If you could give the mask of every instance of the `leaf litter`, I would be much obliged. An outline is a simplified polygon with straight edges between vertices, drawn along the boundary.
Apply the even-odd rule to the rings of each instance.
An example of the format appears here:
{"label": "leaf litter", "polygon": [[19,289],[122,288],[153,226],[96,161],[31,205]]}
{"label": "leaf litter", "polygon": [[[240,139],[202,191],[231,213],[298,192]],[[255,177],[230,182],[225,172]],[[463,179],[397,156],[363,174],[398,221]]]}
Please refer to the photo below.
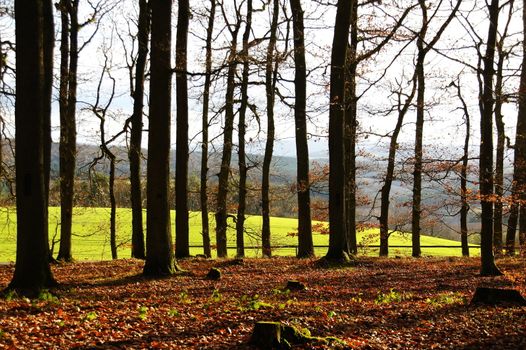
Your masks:
{"label": "leaf litter", "polygon": [[[299,260],[292,258],[248,259],[232,264],[224,260],[186,259],[178,262],[188,273],[161,279],[146,279],[141,276],[143,261],[130,259],[53,265],[53,272],[61,286],[34,300],[11,295],[0,301],[0,349],[252,349],[248,342],[255,323],[259,321],[278,321],[308,330],[316,337],[336,337],[338,342],[298,345],[293,348],[402,349],[424,348],[433,349],[475,349],[479,348],[510,349],[526,348],[526,307],[513,305],[471,306],[469,302],[477,286],[513,288],[526,295],[526,258],[503,258],[497,262],[506,275],[498,277],[479,277],[479,258],[419,258],[388,259],[360,257],[354,266],[341,268],[323,268],[313,260]],[[0,266],[0,289],[7,287],[15,266]],[[290,279],[307,285],[305,290],[289,291],[284,288]],[[206,275],[212,267],[220,267],[222,274],[221,280],[206,280]]]}

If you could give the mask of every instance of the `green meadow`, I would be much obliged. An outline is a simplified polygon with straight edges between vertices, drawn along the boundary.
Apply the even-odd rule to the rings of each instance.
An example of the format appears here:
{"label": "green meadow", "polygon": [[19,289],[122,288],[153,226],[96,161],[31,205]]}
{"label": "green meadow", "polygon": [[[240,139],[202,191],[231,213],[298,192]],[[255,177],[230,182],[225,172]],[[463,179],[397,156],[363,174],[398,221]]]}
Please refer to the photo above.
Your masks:
{"label": "green meadow", "polygon": [[[73,218],[73,232],[72,245],[73,255],[76,260],[104,260],[111,259],[109,239],[109,222],[110,210],[106,208],[75,208]],[[16,242],[16,212],[14,208],[0,208],[0,262],[11,262],[15,260]],[[297,220],[292,218],[282,218],[272,217],[271,222],[272,242],[273,246],[296,246],[297,238],[292,233],[297,232]],[[131,209],[117,209],[117,231],[118,253],[119,258],[130,258],[131,218]],[[433,245],[458,246],[460,248],[422,248],[422,255],[427,256],[461,256],[460,243],[458,242],[424,235],[421,240],[422,246]],[[190,242],[192,255],[202,254],[201,216],[199,212],[190,212]],[[245,246],[250,247],[260,246],[261,216],[248,216],[246,223]],[[378,229],[373,229],[358,233],[358,243],[365,246],[359,249],[359,254],[378,255],[378,250],[369,246],[379,245]],[[55,255],[58,250],[60,231],[60,207],[50,207],[49,212],[49,221],[50,243]],[[315,232],[313,236],[317,257],[326,254],[329,236]],[[393,233],[389,241],[390,245],[411,245],[411,238],[409,234]],[[229,253],[230,257],[235,255],[235,224],[231,222],[232,227],[228,233],[228,246],[233,248]],[[282,248],[273,250],[273,255],[295,255],[296,248]],[[390,248],[390,255],[411,255],[411,248]],[[210,213],[211,237],[211,243],[215,243],[214,216]],[[261,255],[261,249],[246,249],[246,255],[256,257]],[[471,249],[471,253],[475,255],[479,253],[478,249]],[[172,220],[176,219],[175,214],[172,210]]]}

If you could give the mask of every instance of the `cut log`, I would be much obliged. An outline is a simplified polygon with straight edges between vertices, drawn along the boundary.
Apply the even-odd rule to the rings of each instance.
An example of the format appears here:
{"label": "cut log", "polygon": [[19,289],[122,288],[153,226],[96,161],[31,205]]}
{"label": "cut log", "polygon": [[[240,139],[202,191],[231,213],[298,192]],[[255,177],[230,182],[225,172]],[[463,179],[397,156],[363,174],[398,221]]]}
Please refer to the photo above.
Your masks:
{"label": "cut log", "polygon": [[526,299],[521,295],[519,291],[512,289],[505,289],[482,287],[477,287],[477,288],[471,301],[470,304],[483,303],[483,304],[494,305],[501,303],[506,303],[522,305],[526,305]]}

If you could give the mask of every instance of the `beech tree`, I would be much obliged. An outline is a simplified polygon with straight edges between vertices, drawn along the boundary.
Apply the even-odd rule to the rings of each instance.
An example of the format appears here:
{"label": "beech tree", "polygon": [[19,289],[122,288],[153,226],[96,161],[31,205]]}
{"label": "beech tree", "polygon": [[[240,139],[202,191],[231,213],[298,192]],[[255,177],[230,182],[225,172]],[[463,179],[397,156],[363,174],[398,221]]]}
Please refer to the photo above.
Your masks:
{"label": "beech tree", "polygon": [[[355,0],[351,0],[350,25],[350,40],[348,45],[345,66],[344,127],[345,132],[344,137],[345,184],[346,238],[347,249],[353,254],[357,254],[356,229],[356,207],[357,203],[356,194],[356,152],[357,130],[358,121],[357,117],[358,103],[361,96],[357,92],[357,78],[358,70],[361,64],[379,52],[386,44],[390,42],[413,7],[408,7],[393,27],[381,41],[371,49],[360,53],[358,51],[358,44],[366,39],[359,36],[360,29],[358,22],[359,12],[358,10],[361,5]],[[387,245],[386,235],[380,234],[381,245]],[[386,181],[393,181],[388,179],[386,177]],[[382,247],[380,251],[382,254]]]}
{"label": "beech tree", "polygon": [[504,68],[505,63],[509,58],[510,53],[505,46],[505,42],[507,38],[515,2],[513,0],[508,3],[508,14],[505,26],[496,43],[496,51],[498,58],[496,63],[494,96],[495,100],[494,112],[495,124],[497,132],[497,140],[495,156],[495,178],[494,189],[495,193],[494,216],[494,236],[493,240],[495,253],[501,255],[503,246],[502,242],[503,236],[503,213],[504,211],[503,198],[505,190],[504,185],[504,165],[506,136],[505,129],[504,118],[502,109],[507,99],[504,92],[505,77]]}
{"label": "beech tree", "polygon": [[[74,182],[76,174],[77,141],[76,120],[78,60],[80,54],[92,40],[98,31],[101,20],[114,6],[112,2],[92,4],[88,2],[92,11],[88,17],[80,23],[78,18],[79,8],[79,0],[62,0],[55,5],[60,12],[61,23],[60,66],[59,101],[60,127],[59,156],[60,160],[60,178],[61,218],[60,245],[57,259],[68,262],[72,260],[71,249],[73,201],[74,195]],[[87,35],[85,40],[79,44],[79,33],[83,28],[95,22],[95,29]]]}
{"label": "beech tree", "polygon": [[489,25],[486,46],[486,52],[483,58],[484,67],[482,72],[483,84],[483,89],[480,96],[480,104],[481,112],[480,131],[481,135],[480,148],[479,174],[481,205],[481,275],[486,276],[493,276],[502,274],[495,264],[493,249],[493,159],[493,109],[494,105],[493,92],[494,65],[495,47],[498,27],[499,11],[499,0],[493,0],[488,4],[489,18]]}
{"label": "beech tree", "polygon": [[227,220],[228,216],[227,209],[227,201],[230,167],[233,143],[234,105],[235,76],[237,68],[237,41],[238,35],[242,21],[240,11],[242,4],[238,5],[235,9],[235,23],[229,23],[224,4],[221,4],[221,10],[228,30],[231,36],[231,41],[226,64],[228,68],[227,75],[225,103],[224,114],[225,112],[225,119],[223,129],[223,147],[220,170],[219,174],[215,216],[216,222],[216,237],[217,253],[218,257],[227,257]]}
{"label": "beech tree", "polygon": [[338,0],[331,57],[330,98],[329,123],[329,161],[330,165],[329,184],[329,248],[325,257],[327,261],[344,262],[349,260],[346,233],[345,186],[344,139],[344,107],[345,85],[345,64],[347,53],[351,9],[352,5],[350,1],[344,0]]}
{"label": "beech tree", "polygon": [[270,167],[273,153],[275,134],[274,108],[275,104],[275,89],[277,77],[277,69],[276,48],[278,23],[279,9],[279,0],[273,0],[272,11],[272,19],[270,27],[269,42],[267,49],[265,68],[265,85],[267,108],[267,130],[265,150],[263,162],[262,183],[261,191],[262,195],[262,217],[263,221],[262,228],[262,250],[263,256],[271,257],[270,226],[270,200],[269,196],[270,188]]}
{"label": "beech tree", "polygon": [[247,0],[247,8],[246,13],[245,28],[242,40],[242,45],[241,58],[243,62],[243,66],[241,86],[241,101],[239,110],[238,137],[238,162],[239,172],[238,195],[238,205],[236,227],[236,243],[237,257],[245,257],[244,244],[246,200],[247,188],[247,173],[248,171],[245,147],[246,123],[246,114],[248,102],[248,90],[250,62],[249,61],[249,40],[252,28],[252,0]]}
{"label": "beech tree", "polygon": [[72,219],[76,154],[76,108],[78,49],[78,34],[79,30],[78,15],[78,0],[62,0],[57,5],[61,14],[61,40],[60,51],[61,55],[60,70],[59,104],[60,114],[60,141],[59,145],[60,167],[61,227],[60,245],[57,260],[72,261],[71,251]]}
{"label": "beech tree", "polygon": [[15,108],[16,172],[17,242],[16,261],[13,277],[8,287],[27,295],[36,296],[43,289],[56,285],[50,267],[48,235],[48,203],[51,139],[50,119],[51,115],[51,102],[54,35],[52,1],[44,0],[27,1],[15,0],[15,26],[17,47],[16,70],[16,103]]}
{"label": "beech tree", "polygon": [[[108,55],[109,48],[104,47],[103,52],[104,58],[104,62],[99,79],[96,92],[96,101],[88,108],[99,119],[100,146],[101,154],[93,160],[90,166],[90,178],[94,168],[101,160],[106,159],[109,161],[108,193],[110,206],[110,247],[112,259],[118,259],[116,235],[116,214],[115,179],[115,170],[116,157],[114,153],[110,150],[109,145],[121,135],[124,133],[124,130],[107,139],[107,121],[109,118],[109,110],[115,96],[116,79],[111,74],[110,59]],[[106,103],[102,103],[102,85],[107,75],[111,83],[111,89]]]}
{"label": "beech tree", "polygon": [[168,198],[169,188],[170,129],[171,99],[171,14],[172,6],[171,1],[159,0],[151,0],[151,68],[150,91],[149,126],[147,176],[147,219],[146,258],[143,273],[148,276],[160,276],[172,274],[178,269],[175,263],[171,232],[170,207]]}
{"label": "beech tree", "polygon": [[506,237],[506,250],[508,255],[515,255],[515,247],[517,224],[519,222],[519,240],[522,250],[526,248],[526,206],[522,203],[526,203],[526,106],[526,8],[523,1],[523,10],[522,15],[524,39],[522,43],[522,67],[521,72],[518,98],[519,106],[516,127],[516,132],[514,152],[514,168],[512,188],[512,201],[508,223],[508,227]]}
{"label": "beech tree", "polygon": [[300,258],[306,258],[314,255],[310,202],[309,159],[307,136],[306,100],[307,92],[305,49],[304,20],[304,15],[300,0],[290,0],[293,19],[294,47],[295,79],[294,78],[295,100],[294,110],[297,171],[298,223],[298,251],[297,256]]}
{"label": "beech tree", "polygon": [[427,9],[427,5],[424,0],[419,0],[419,4],[422,14],[422,26],[417,39],[417,43],[418,53],[415,72],[417,80],[417,112],[415,134],[415,155],[413,179],[412,226],[411,224],[412,240],[412,255],[418,258],[421,254],[420,242],[421,220],[422,165],[423,157],[423,133],[425,105],[425,69],[424,65],[426,56],[438,41],[447,27],[454,18],[463,0],[458,0],[448,16],[434,36],[431,40],[426,39],[427,32],[429,23]]}
{"label": "beech tree", "polygon": [[209,138],[208,134],[209,114],[209,107],[212,65],[212,40],[215,18],[216,0],[210,0],[210,9],[209,11],[206,40],[205,77],[203,95],[202,129],[201,154],[200,181],[200,201],[201,217],[203,241],[203,252],[206,257],[211,257],[210,236],[209,220],[208,209],[208,188],[207,184],[208,178],[208,146]]}
{"label": "beech tree", "polygon": [[179,0],[176,46],[176,79],[177,125],[176,154],[176,176],[175,180],[176,194],[176,258],[190,257],[189,244],[189,228],[188,197],[188,164],[189,150],[188,127],[188,98],[187,75],[187,46],[188,26],[190,13],[189,0]]}
{"label": "beech tree", "polygon": [[[128,154],[130,170],[130,197],[132,213],[132,247],[131,256],[140,259],[145,259],[145,253],[143,223],[141,183],[141,158],[143,123],[144,95],[145,77],[150,28],[150,8],[147,0],[139,0],[139,15],[137,29],[138,52],[135,64],[135,74],[134,83],[130,82],[132,86],[131,94],[133,98],[133,111],[130,120],[131,128]],[[128,68],[132,69],[133,65]]]}
{"label": "beech tree", "polygon": [[471,129],[471,119],[468,107],[461,90],[460,79],[456,82],[452,81],[451,85],[457,88],[457,95],[462,105],[461,109],[462,109],[464,115],[466,132],[464,140],[462,163],[460,173],[460,195],[461,199],[460,218],[460,223],[462,255],[466,257],[469,256],[468,227],[467,223],[468,219],[469,206],[468,199],[468,190],[467,183],[469,156],[470,135]]}

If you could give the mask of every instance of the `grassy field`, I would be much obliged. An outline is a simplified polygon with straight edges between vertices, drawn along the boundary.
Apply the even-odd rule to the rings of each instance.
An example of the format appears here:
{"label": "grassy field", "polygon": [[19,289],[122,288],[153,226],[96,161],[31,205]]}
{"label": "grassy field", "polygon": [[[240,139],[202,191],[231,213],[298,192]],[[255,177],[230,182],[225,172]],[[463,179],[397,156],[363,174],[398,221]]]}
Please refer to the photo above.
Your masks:
{"label": "grassy field", "polygon": [[[109,243],[109,208],[75,208],[73,220],[73,255],[76,260],[106,260],[111,258]],[[16,213],[14,208],[0,208],[0,262],[10,262],[15,260],[16,242]],[[130,258],[131,217],[131,209],[117,209],[117,241],[119,245],[118,253],[120,258]],[[297,245],[297,238],[286,234],[297,231],[297,220],[289,218],[271,218],[272,240],[272,245]],[[60,234],[60,207],[51,207],[49,213],[49,223],[50,239],[55,255],[58,250],[58,242]],[[246,246],[260,246],[259,233],[261,229],[261,216],[249,216],[246,223],[247,231],[245,241]],[[190,212],[190,246],[200,246],[202,242],[200,212]],[[461,256],[461,248],[423,248],[422,253],[426,256]],[[378,245],[378,230],[373,230],[358,233],[358,242],[367,245]],[[460,246],[459,242],[434,237],[422,236],[421,245],[441,245]],[[395,233],[390,238],[390,245],[411,245],[411,235]],[[315,246],[326,246],[328,242],[328,235],[314,233],[313,237]],[[411,255],[410,248],[390,248],[390,255]],[[295,255],[295,248],[274,249],[274,255]],[[228,246],[235,246],[235,229],[230,229],[228,233]],[[360,250],[360,254],[377,255],[377,249],[369,248]],[[262,251],[255,249],[247,249],[247,256],[259,256]],[[210,216],[212,243],[215,242],[213,214]],[[326,253],[327,247],[316,247],[316,255],[321,256]],[[190,248],[193,255],[202,253],[202,247]],[[478,249],[472,249],[471,254],[478,254]],[[172,210],[172,220],[176,219],[175,214]],[[230,256],[234,255],[236,250],[232,250]]]}

